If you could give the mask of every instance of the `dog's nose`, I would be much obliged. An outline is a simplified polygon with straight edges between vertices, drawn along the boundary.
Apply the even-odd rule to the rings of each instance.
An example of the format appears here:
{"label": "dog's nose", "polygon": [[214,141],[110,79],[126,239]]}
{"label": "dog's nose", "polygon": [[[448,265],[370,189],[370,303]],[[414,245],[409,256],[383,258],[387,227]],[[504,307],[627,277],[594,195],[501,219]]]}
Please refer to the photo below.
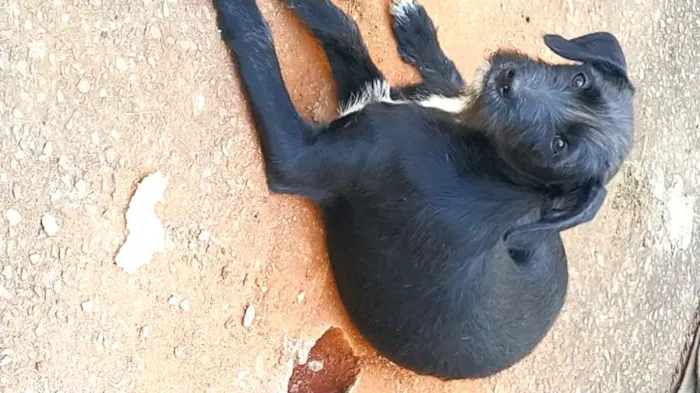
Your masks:
{"label": "dog's nose", "polygon": [[509,99],[516,97],[517,93],[517,87],[516,72],[513,68],[509,68],[500,72],[495,81],[498,89],[502,97]]}

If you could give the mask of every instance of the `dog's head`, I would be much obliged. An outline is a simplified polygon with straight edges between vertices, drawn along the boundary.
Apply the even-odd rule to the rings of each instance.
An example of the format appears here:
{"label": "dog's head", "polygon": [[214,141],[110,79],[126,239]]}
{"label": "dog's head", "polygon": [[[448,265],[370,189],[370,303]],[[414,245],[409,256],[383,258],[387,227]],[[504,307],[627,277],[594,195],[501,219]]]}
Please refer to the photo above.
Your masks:
{"label": "dog's head", "polygon": [[616,38],[608,33],[594,33],[570,40],[554,35],[544,36],[545,44],[559,56],[578,63],[569,65],[549,64],[512,51],[498,51],[490,58],[488,71],[484,75],[480,93],[472,109],[481,129],[490,135],[499,153],[510,169],[528,182],[559,196],[553,198],[547,211],[543,211],[542,220],[529,229],[548,229],[563,230],[593,218],[604,201],[606,184],[617,172],[630,151],[633,138],[633,104],[634,88],[627,76],[625,56]]}

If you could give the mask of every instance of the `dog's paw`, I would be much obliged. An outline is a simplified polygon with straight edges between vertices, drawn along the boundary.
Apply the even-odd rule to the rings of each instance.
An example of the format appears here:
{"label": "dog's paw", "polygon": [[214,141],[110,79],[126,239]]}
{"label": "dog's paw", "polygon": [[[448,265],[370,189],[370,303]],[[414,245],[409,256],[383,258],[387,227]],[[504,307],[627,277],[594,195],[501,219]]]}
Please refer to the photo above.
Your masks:
{"label": "dog's paw", "polygon": [[391,14],[393,18],[393,23],[410,23],[410,16],[416,12],[419,7],[423,8],[422,7],[417,0],[393,0],[391,6]]}
{"label": "dog's paw", "polygon": [[416,0],[394,0],[391,7],[392,23],[392,28],[397,41],[400,55],[405,62],[415,65],[421,53],[430,52],[438,46],[435,27],[423,6]]}

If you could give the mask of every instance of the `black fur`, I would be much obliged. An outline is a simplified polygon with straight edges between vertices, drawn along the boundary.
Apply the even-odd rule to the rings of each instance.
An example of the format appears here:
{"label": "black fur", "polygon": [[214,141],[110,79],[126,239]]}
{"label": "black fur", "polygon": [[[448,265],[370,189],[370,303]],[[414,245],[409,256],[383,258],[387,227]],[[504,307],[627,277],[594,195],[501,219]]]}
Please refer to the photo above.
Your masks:
{"label": "black fur", "polygon": [[[355,23],[328,0],[284,0],[321,43],[329,59],[345,115],[325,126],[312,126],[296,112],[283,82],[271,34],[254,0],[215,0],[223,39],[235,55],[263,149],[269,186],[275,192],[305,195],[322,206],[330,258],[340,296],[355,325],[375,348],[392,361],[416,372],[446,379],[486,377],[511,366],[531,352],[551,328],[563,304],[567,285],[566,255],[558,232],[592,219],[602,204],[605,184],[620,166],[630,147],[632,88],[621,64],[619,44],[610,45],[610,35],[603,34],[604,49],[588,48],[595,60],[571,56],[587,40],[554,42],[558,54],[585,62],[581,65],[554,66],[502,51],[493,57],[482,86],[466,86],[454,66],[439,47],[432,22],[418,2],[406,0],[395,5],[393,26],[402,58],[419,69],[424,81],[412,86],[392,88],[389,94],[376,94],[375,101],[353,111],[347,109],[385,79],[372,62]],[[419,101],[433,94],[469,98],[467,107],[458,113],[433,108]],[[552,152],[552,141],[563,136],[569,140],[564,152]],[[571,87],[572,75],[580,83],[579,72],[588,77],[586,86]]]}

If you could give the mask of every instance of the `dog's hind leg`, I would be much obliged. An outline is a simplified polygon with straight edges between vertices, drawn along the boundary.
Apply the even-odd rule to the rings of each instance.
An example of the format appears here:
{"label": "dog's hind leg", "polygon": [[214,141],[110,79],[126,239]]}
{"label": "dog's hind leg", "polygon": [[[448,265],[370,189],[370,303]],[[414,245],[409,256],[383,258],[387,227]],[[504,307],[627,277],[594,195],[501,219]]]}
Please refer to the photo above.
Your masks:
{"label": "dog's hind leg", "polygon": [[[400,55],[403,61],[415,67],[419,72],[424,82],[413,87],[416,90],[424,90],[432,94],[438,94],[448,97],[454,97],[459,95],[463,92],[465,85],[464,80],[452,61],[445,55],[439,44],[435,27],[431,19],[422,5],[416,0],[393,0],[391,7],[392,27],[397,42]],[[410,87],[405,90],[411,91]]]}
{"label": "dog's hind leg", "polygon": [[337,88],[338,98],[342,106],[357,98],[358,94],[365,93],[370,89],[374,89],[376,94],[380,94],[380,89],[388,96],[389,87],[384,77],[373,62],[362,38],[357,24],[329,0],[283,0],[303,22],[321,44],[328,58]]}

